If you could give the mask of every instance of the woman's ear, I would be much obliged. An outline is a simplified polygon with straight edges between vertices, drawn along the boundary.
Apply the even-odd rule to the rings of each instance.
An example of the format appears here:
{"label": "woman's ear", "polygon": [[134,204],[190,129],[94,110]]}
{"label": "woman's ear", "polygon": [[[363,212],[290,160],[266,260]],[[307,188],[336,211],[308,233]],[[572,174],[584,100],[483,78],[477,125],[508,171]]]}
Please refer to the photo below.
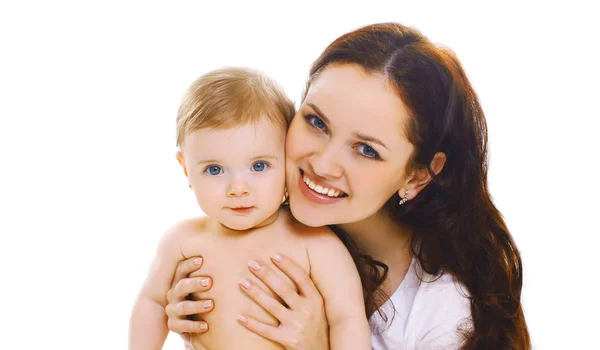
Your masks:
{"label": "woman's ear", "polygon": [[183,155],[181,151],[179,151],[176,153],[176,157],[179,163],[182,167],[185,175],[187,178],[188,174],[187,169],[184,160]]}
{"label": "woman's ear", "polygon": [[[431,181],[432,177],[429,171],[426,167],[420,167],[412,172],[405,186],[397,191],[400,197],[408,200],[412,199]],[[442,171],[446,161],[446,155],[442,152],[437,152],[434,156],[430,164],[430,168],[436,176]]]}

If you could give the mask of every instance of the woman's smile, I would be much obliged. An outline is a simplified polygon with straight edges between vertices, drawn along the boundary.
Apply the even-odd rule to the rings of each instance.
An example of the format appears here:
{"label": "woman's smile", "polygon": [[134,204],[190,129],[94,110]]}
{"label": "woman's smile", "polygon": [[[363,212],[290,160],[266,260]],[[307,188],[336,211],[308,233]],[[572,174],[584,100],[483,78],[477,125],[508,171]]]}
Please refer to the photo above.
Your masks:
{"label": "woman's smile", "polygon": [[346,193],[328,184],[326,184],[320,181],[300,170],[299,183],[299,187],[302,194],[308,199],[320,204],[332,204],[340,201],[349,196]]}

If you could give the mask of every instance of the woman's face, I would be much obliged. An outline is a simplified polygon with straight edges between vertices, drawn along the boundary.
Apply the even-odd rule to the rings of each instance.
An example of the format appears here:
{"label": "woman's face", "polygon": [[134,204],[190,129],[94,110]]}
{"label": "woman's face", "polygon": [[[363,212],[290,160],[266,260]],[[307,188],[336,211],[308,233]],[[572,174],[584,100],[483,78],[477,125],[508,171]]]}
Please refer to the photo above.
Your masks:
{"label": "woman's face", "polygon": [[378,212],[389,198],[397,191],[404,193],[406,182],[405,167],[413,150],[404,133],[410,115],[403,102],[383,77],[366,73],[360,66],[353,64],[340,64],[326,67],[313,82],[300,109],[294,118],[289,129],[286,144],[286,161],[287,183],[292,214],[301,222],[309,226],[318,226],[358,222]]}

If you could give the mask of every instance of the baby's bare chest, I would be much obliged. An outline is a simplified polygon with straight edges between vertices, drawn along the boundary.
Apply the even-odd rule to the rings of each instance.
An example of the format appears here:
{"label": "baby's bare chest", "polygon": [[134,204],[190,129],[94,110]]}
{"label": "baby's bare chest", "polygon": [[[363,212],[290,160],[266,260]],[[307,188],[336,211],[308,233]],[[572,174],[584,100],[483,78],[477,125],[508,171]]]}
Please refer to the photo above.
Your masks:
{"label": "baby's bare chest", "polygon": [[235,238],[229,237],[216,237],[197,239],[190,239],[183,244],[181,250],[186,257],[197,256],[202,256],[204,261],[201,269],[191,274],[190,277],[201,276],[210,276],[214,282],[209,294],[224,296],[232,296],[239,295],[239,283],[241,278],[245,278],[262,287],[267,287],[249,271],[248,265],[249,261],[258,261],[262,266],[266,266],[295,288],[291,280],[274,265],[270,258],[275,253],[283,254],[292,259],[307,272],[311,271],[305,246],[302,241],[285,235],[269,234]]}

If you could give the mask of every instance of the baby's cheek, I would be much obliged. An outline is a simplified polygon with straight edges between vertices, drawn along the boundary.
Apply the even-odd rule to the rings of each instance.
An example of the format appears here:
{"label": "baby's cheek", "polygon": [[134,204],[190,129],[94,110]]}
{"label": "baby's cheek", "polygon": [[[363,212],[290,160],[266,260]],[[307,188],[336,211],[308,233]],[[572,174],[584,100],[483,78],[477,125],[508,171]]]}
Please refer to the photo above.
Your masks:
{"label": "baby's cheek", "polygon": [[217,212],[220,207],[225,197],[225,193],[216,187],[203,187],[194,189],[197,201],[200,207],[205,214],[209,215],[214,215],[216,210]]}
{"label": "baby's cheek", "polygon": [[261,181],[260,186],[260,197],[269,201],[270,202],[275,202],[280,201],[283,195],[285,186],[285,172],[281,171],[276,174],[272,174],[272,176],[266,177]]}

